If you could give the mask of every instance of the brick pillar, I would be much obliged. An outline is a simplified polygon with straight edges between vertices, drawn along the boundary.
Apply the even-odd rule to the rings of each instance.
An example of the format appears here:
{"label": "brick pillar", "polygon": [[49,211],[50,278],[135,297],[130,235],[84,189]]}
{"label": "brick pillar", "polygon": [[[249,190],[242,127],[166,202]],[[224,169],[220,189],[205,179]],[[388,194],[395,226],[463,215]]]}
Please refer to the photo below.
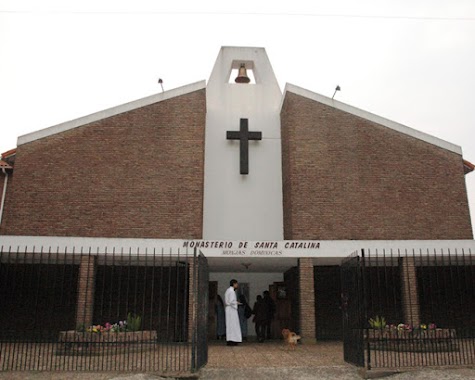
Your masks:
{"label": "brick pillar", "polygon": [[299,258],[299,291],[300,325],[300,332],[302,339],[302,343],[316,343],[316,329],[315,306],[314,277],[314,267],[312,258]]}
{"label": "brick pillar", "polygon": [[417,282],[415,261],[413,257],[402,257],[400,260],[401,288],[402,294],[402,302],[404,323],[414,326],[420,326],[420,308]]}
{"label": "brick pillar", "polygon": [[189,267],[189,277],[188,290],[189,294],[188,299],[188,341],[192,342],[193,335],[196,324],[197,312],[196,314],[197,306],[197,283],[196,279],[197,273],[197,266],[193,257],[191,257],[188,263]]}
{"label": "brick pillar", "polygon": [[96,256],[82,255],[80,263],[78,285],[77,307],[76,316],[76,326],[84,325],[86,327],[92,325],[93,321],[94,294],[95,290],[96,259]]}

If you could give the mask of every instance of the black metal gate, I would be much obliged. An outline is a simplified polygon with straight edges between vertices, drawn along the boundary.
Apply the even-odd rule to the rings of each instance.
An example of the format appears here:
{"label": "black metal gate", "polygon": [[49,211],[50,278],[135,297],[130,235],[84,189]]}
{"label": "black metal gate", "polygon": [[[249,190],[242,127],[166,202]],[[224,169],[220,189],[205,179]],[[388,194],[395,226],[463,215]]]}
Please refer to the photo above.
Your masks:
{"label": "black metal gate", "polygon": [[198,266],[197,275],[197,301],[195,337],[194,338],[195,342],[194,351],[196,353],[193,357],[192,370],[195,371],[204,366],[208,360],[208,323],[209,301],[209,271],[206,257],[200,254],[197,259]]}
{"label": "black metal gate", "polygon": [[362,367],[366,364],[364,356],[365,350],[364,330],[363,329],[365,317],[364,284],[362,258],[356,252],[343,261],[341,268],[342,291],[341,300],[343,319],[343,332],[344,358],[346,362]]}
{"label": "black metal gate", "polygon": [[31,370],[54,371],[150,371],[167,374],[192,372],[207,364],[208,272],[207,260],[194,249],[117,249],[67,248],[33,247],[23,250],[16,247],[0,246],[0,345],[0,371]]}
{"label": "black metal gate", "polygon": [[342,303],[344,334],[344,357],[347,362],[367,369],[376,368],[394,368],[428,366],[475,365],[475,256],[470,249],[395,249],[367,249],[356,252],[343,261],[341,268],[342,278]]}

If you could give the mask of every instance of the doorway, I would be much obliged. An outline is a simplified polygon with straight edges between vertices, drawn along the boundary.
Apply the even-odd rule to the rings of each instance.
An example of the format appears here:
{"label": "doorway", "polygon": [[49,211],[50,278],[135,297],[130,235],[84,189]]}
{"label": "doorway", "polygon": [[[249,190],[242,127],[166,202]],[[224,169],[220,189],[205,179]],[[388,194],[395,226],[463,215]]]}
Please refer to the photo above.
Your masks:
{"label": "doorway", "polygon": [[292,317],[292,313],[291,309],[292,305],[290,295],[291,294],[288,290],[288,284],[285,282],[275,282],[269,286],[270,295],[274,302],[276,307],[274,318],[271,324],[271,339],[282,339],[282,329],[290,329],[294,332]]}
{"label": "doorway", "polygon": [[[248,272],[244,273],[210,273],[209,294],[208,333],[208,339],[213,341],[217,339],[217,312],[218,294],[224,300],[224,293],[229,286],[229,279],[236,278],[239,282],[240,286],[237,296],[243,293],[252,309],[258,295],[262,295],[264,291],[268,290],[276,306],[275,315],[271,325],[271,335],[272,339],[281,339],[281,332],[283,328],[288,328],[294,331],[297,324],[293,317],[297,313],[293,309],[294,302],[292,298],[294,291],[290,288],[294,285],[285,281],[283,273],[273,273]],[[250,341],[255,341],[256,337],[255,328],[252,317],[247,320],[248,336]]]}
{"label": "doorway", "polygon": [[316,336],[317,340],[341,340],[343,336],[343,324],[341,302],[341,266],[314,266],[315,309],[316,317]]}

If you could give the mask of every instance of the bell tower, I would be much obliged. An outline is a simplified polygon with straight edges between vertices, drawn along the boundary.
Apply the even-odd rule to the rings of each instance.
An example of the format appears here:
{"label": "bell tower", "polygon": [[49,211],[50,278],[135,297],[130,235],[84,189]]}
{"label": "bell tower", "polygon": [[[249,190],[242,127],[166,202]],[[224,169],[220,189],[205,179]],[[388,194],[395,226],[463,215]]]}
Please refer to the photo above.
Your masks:
{"label": "bell tower", "polygon": [[206,118],[203,238],[209,240],[283,240],[283,222],[280,111],[282,95],[267,55],[264,48],[240,47],[222,47],[215,64],[207,86],[207,114]]}

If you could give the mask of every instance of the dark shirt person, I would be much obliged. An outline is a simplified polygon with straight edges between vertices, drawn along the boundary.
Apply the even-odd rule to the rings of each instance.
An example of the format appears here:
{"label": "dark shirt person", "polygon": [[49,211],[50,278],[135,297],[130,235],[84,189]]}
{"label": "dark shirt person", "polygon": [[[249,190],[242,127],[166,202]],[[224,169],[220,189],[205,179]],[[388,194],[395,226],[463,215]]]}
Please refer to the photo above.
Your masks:
{"label": "dark shirt person", "polygon": [[261,295],[258,295],[253,307],[253,315],[254,313],[253,321],[255,324],[255,329],[257,337],[259,343],[263,343],[265,339],[265,325],[268,318],[267,305],[265,304]]}
{"label": "dark shirt person", "polygon": [[267,339],[271,339],[272,336],[271,331],[271,327],[272,319],[273,321],[275,315],[276,307],[274,300],[270,297],[270,295],[269,291],[264,291],[263,296],[264,294],[263,301],[266,306],[267,312],[267,318],[264,325],[266,336]]}
{"label": "dark shirt person", "polygon": [[248,331],[247,326],[247,319],[252,315],[252,311],[249,305],[248,304],[245,296],[241,294],[239,297],[239,301],[240,303],[238,307],[238,313],[240,321],[241,332],[243,340],[247,340]]}

